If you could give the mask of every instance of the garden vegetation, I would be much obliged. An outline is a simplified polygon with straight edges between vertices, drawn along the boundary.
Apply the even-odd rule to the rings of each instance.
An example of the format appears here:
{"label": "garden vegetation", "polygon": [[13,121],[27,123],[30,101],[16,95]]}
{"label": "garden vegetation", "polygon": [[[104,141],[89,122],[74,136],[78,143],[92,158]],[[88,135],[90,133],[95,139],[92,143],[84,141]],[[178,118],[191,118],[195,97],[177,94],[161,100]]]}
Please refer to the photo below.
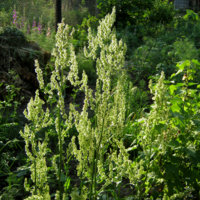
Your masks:
{"label": "garden vegetation", "polygon": [[[147,12],[138,12],[140,21],[129,21],[124,28],[120,23],[120,14],[116,16],[119,10],[112,6],[112,12],[108,14],[106,8],[102,14],[102,18],[97,22],[96,18],[85,19],[78,31],[63,22],[58,25],[58,30],[55,36],[55,45],[52,51],[52,60],[46,68],[42,68],[35,59],[35,69],[39,86],[23,113],[25,118],[17,115],[16,89],[14,85],[7,85],[7,94],[0,103],[0,150],[1,154],[0,167],[0,177],[8,183],[1,183],[0,199],[51,200],[49,199],[65,200],[70,199],[74,200],[121,199],[127,200],[158,199],[170,200],[185,199],[200,199],[200,95],[199,91],[200,85],[199,41],[200,25],[198,14],[188,9],[184,16],[173,10],[173,14],[161,15],[164,9],[169,10],[174,8],[166,0],[152,8],[151,1],[146,1]],[[69,87],[73,87],[72,102],[66,107],[66,92]],[[73,163],[77,180],[74,185],[70,166]],[[150,27],[151,21],[156,21],[151,11],[156,9],[156,14],[160,20]],[[77,98],[81,93],[84,97],[82,106],[76,104]],[[123,187],[130,187],[129,194],[122,196]],[[41,26],[36,24],[31,31],[40,31]],[[126,5],[127,1],[123,1],[122,8],[129,9]],[[100,6],[105,6],[109,1],[101,1]],[[131,10],[139,8],[140,4],[135,4]],[[134,13],[128,12],[127,19],[131,18]],[[15,24],[17,20],[15,10],[13,17]],[[14,107],[14,112],[9,111],[9,107]],[[51,34],[47,28],[46,37]],[[46,69],[51,70],[47,77]],[[90,86],[95,86],[94,91]]]}

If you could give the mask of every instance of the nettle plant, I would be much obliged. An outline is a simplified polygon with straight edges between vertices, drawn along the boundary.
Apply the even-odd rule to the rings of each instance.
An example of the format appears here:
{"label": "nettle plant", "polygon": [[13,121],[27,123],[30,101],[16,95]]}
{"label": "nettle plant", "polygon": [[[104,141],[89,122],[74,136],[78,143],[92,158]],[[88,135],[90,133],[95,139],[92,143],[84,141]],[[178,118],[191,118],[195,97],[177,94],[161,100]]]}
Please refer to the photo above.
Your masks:
{"label": "nettle plant", "polygon": [[[42,107],[44,103],[39,97],[39,93],[37,90],[35,100],[31,99],[28,105],[28,111],[24,112],[26,118],[32,121],[33,127],[25,126],[24,133],[20,131],[21,136],[25,139],[27,155],[32,162],[31,169],[32,174],[31,178],[35,186],[31,188],[26,180],[25,182],[25,188],[31,192],[32,195],[26,199],[50,199],[49,188],[47,181],[47,168],[45,158],[47,152],[48,138],[47,134],[43,143],[37,141],[37,133],[45,127],[51,127],[54,123],[58,138],[58,155],[54,155],[52,164],[55,170],[58,180],[60,190],[56,192],[55,199],[65,199],[67,194],[63,192],[64,185],[61,180],[63,165],[64,167],[63,150],[64,138],[68,135],[68,131],[74,123],[78,132],[78,148],[75,143],[75,138],[74,136],[68,148],[79,162],[77,167],[78,175],[81,179],[80,194],[76,187],[71,194],[71,199],[86,199],[89,192],[89,199],[96,199],[99,192],[103,190],[97,191],[97,182],[104,182],[104,187],[114,182],[122,181],[122,174],[117,175],[117,171],[113,173],[114,163],[111,162],[116,155],[117,148],[120,144],[121,151],[125,152],[122,142],[125,117],[125,103],[124,84],[126,80],[125,70],[123,69],[126,50],[126,45],[121,41],[117,42],[116,35],[111,29],[115,20],[115,7],[112,14],[108,14],[100,23],[96,37],[92,36],[91,28],[88,29],[88,37],[89,43],[88,48],[84,47],[84,55],[88,58],[96,59],[97,77],[95,98],[92,94],[92,90],[87,85],[88,78],[83,70],[82,80],[79,80],[78,73],[78,66],[75,53],[73,46],[70,42],[73,38],[74,28],[70,34],[70,27],[63,23],[59,24],[58,31],[56,35],[56,48],[54,48],[52,55],[56,57],[55,62],[55,68],[51,76],[51,82],[45,86],[44,83],[42,72],[36,60],[36,71],[41,90],[49,97],[47,102],[57,102],[57,112],[55,118],[50,113],[47,107],[45,112]],[[84,91],[85,95],[84,105],[81,113],[78,112],[75,105],[70,104],[70,113],[66,114],[64,103],[64,94],[67,80],[75,87],[79,86],[79,90]],[[109,169],[109,173],[107,175],[104,169],[104,155],[107,151],[109,143],[111,145],[114,154],[107,157],[107,165]],[[111,76],[121,73],[115,88],[111,88]],[[96,116],[92,119],[88,119],[88,109],[94,110]],[[90,182],[89,190],[83,183],[84,178]],[[100,58],[97,58],[97,48],[101,48]],[[121,153],[118,158],[122,164],[123,159]],[[68,70],[68,75],[64,75],[64,70]]]}

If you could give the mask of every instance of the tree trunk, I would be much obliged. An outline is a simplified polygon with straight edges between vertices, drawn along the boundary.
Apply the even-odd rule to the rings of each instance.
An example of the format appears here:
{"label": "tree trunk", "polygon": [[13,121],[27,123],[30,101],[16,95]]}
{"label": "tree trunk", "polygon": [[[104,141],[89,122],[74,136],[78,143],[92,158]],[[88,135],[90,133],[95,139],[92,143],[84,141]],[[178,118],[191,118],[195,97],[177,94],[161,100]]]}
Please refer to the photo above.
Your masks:
{"label": "tree trunk", "polygon": [[62,3],[61,5],[61,0],[56,0],[55,5],[55,30],[57,33],[58,23],[61,23],[62,18],[61,20],[62,17],[61,12],[61,7]]}

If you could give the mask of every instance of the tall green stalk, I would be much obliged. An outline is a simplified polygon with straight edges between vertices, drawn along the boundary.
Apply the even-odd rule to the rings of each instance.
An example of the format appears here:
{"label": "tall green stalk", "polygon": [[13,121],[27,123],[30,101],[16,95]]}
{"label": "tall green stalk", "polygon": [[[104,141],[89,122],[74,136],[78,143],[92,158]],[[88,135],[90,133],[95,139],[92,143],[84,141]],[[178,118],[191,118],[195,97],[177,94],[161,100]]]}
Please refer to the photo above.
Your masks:
{"label": "tall green stalk", "polygon": [[[41,129],[52,125],[52,120],[49,116],[50,113],[48,109],[46,110],[46,114],[43,110],[41,105],[45,103],[39,98],[39,92],[37,89],[35,100],[31,99],[29,103],[28,104],[28,114],[26,110],[24,112],[25,117],[29,120],[31,120],[33,124],[33,128],[31,128],[27,125],[25,126],[24,133],[20,131],[21,136],[23,137],[25,141],[26,146],[25,144],[26,153],[30,160],[32,161],[31,168],[30,167],[32,174],[31,173],[31,178],[33,181],[34,185],[34,189],[31,189],[27,182],[26,178],[25,181],[24,185],[26,190],[31,192],[33,196],[33,198],[39,195],[43,196],[46,199],[50,200],[49,189],[49,187],[47,183],[47,170],[46,161],[44,157],[46,155],[47,151],[48,137],[46,133],[45,138],[42,144],[38,141],[36,141],[36,133],[41,130]],[[30,152],[30,147],[28,146],[31,146],[31,150]]]}
{"label": "tall green stalk", "polygon": [[60,119],[60,108],[58,108],[58,117],[57,115],[58,119],[58,131],[59,147],[59,155],[60,153],[59,160],[59,173],[58,177],[59,183],[59,190],[60,200],[62,200],[62,194],[61,179],[61,175],[62,159],[62,143],[61,134]]}
{"label": "tall green stalk", "polygon": [[[96,63],[98,76],[96,84],[96,90],[95,97],[92,96],[92,92],[87,85],[87,76],[83,71],[82,85],[80,89],[85,92],[85,99],[83,109],[81,113],[78,113],[75,109],[74,105],[70,105],[70,111],[72,112],[75,119],[75,125],[78,132],[79,150],[75,143],[75,137],[73,137],[71,145],[73,148],[73,154],[79,162],[78,167],[77,165],[78,177],[81,173],[82,167],[83,166],[85,172],[83,177],[91,180],[89,191],[89,199],[97,200],[97,179],[98,175],[105,183],[103,187],[110,184],[110,178],[104,171],[104,159],[99,159],[103,157],[100,153],[104,152],[104,148],[107,147],[108,142],[113,143],[109,141],[112,140],[115,147],[119,141],[123,136],[123,131],[125,116],[125,97],[123,89],[124,87],[124,82],[126,79],[125,72],[122,68],[124,67],[124,56],[126,52],[126,45],[121,42],[123,41],[117,41],[115,33],[111,29],[115,19],[115,9],[114,7],[112,14],[108,15],[102,20],[98,29],[97,36],[92,36],[91,29],[90,27],[88,30],[89,47],[84,49],[84,56],[95,59],[97,55],[96,54],[97,48],[101,48],[100,58],[98,58]],[[117,85],[114,94],[111,93],[112,90],[111,85],[111,77],[120,72],[122,77],[117,81]],[[95,125],[93,128],[91,120],[88,119],[88,114],[87,110],[90,106],[95,113]],[[113,169],[110,169],[111,173],[113,173]],[[111,161],[109,159],[108,166]]]}
{"label": "tall green stalk", "polygon": [[35,195],[37,195],[37,176],[36,163],[36,158],[35,157],[34,162],[35,176]]}

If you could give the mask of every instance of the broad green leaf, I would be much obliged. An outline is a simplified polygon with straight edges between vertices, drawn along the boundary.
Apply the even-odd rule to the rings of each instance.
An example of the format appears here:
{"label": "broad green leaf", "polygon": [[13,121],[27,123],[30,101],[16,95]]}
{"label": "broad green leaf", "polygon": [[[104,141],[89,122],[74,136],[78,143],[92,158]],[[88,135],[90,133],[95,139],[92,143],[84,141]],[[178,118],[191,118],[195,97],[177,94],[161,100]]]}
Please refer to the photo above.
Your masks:
{"label": "broad green leaf", "polygon": [[184,135],[180,135],[179,134],[178,139],[184,143],[185,144],[186,144],[188,140],[187,139]]}
{"label": "broad green leaf", "polygon": [[183,71],[186,66],[190,67],[188,66],[190,66],[190,60],[187,60],[177,63],[176,67],[180,68],[179,69],[177,73],[175,74],[178,74]]}
{"label": "broad green leaf", "polygon": [[172,172],[175,176],[178,176],[179,172],[178,167],[175,165],[170,163],[166,163],[165,165],[166,171],[165,169],[166,173],[167,174],[168,174]]}
{"label": "broad green leaf", "polygon": [[191,82],[187,84],[190,86],[195,85],[197,85],[197,83],[193,83]]}
{"label": "broad green leaf", "polygon": [[169,88],[171,96],[173,94],[176,89],[177,91],[177,87],[174,85],[170,85]]}
{"label": "broad green leaf", "polygon": [[173,139],[173,140],[169,142],[167,146],[171,147],[172,149],[176,148],[180,146],[180,143],[176,140]]}
{"label": "broad green leaf", "polygon": [[23,176],[27,174],[28,170],[24,170],[22,171],[21,171],[18,173],[17,174],[18,178],[19,177]]}
{"label": "broad green leaf", "polygon": [[177,75],[174,73],[173,73],[170,78],[170,79],[174,77],[175,76]]}
{"label": "broad green leaf", "polygon": [[179,87],[185,85],[182,83],[177,83],[175,86]]}
{"label": "broad green leaf", "polygon": [[155,126],[155,130],[159,131],[157,132],[162,132],[167,129],[167,125],[165,124],[159,123],[161,124],[159,124]]}
{"label": "broad green leaf", "polygon": [[172,112],[169,113],[171,113],[173,117],[179,118],[181,120],[185,119],[184,116],[183,116],[179,113],[170,111]]}
{"label": "broad green leaf", "polygon": [[195,64],[200,65],[200,64],[197,60],[193,59],[192,58],[192,62]]}
{"label": "broad green leaf", "polygon": [[191,145],[192,146],[190,146],[186,148],[184,148],[185,152],[191,156],[195,158],[196,158],[196,152],[195,147]]}
{"label": "broad green leaf", "polygon": [[171,101],[170,101],[172,105],[175,104],[179,104],[183,102],[183,100],[179,98],[174,97]]}
{"label": "broad green leaf", "polygon": [[176,112],[180,112],[181,109],[180,108],[178,105],[172,105],[171,108],[174,113]]}

